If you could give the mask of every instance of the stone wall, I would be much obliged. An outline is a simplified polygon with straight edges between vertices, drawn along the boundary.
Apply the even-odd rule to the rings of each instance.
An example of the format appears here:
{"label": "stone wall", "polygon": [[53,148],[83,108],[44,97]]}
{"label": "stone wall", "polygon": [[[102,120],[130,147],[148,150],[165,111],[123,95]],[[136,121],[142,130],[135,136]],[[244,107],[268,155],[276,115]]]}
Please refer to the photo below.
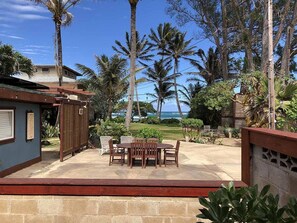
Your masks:
{"label": "stone wall", "polygon": [[252,185],[257,183],[261,189],[267,184],[271,185],[270,189],[273,194],[279,194],[280,198],[280,204],[282,205],[286,204],[290,196],[297,196],[297,159],[274,151],[257,146],[253,146],[252,152],[251,173],[251,181]]}
{"label": "stone wall", "polygon": [[0,198],[0,215],[1,223],[66,223],[94,223],[166,223],[194,223],[198,220],[194,217],[198,214],[200,206],[197,198],[167,198],[145,197],[127,197],[105,196],[32,196],[2,195]]}

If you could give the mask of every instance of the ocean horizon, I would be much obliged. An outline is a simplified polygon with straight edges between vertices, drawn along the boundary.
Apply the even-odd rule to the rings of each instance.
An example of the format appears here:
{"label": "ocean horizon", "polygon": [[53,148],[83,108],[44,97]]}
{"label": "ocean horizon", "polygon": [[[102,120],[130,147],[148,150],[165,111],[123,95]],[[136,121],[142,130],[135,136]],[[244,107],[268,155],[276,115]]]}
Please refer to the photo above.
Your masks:
{"label": "ocean horizon", "polygon": [[[162,121],[164,119],[170,119],[172,118],[177,119],[181,119],[178,111],[163,111],[165,112],[161,112],[161,117]],[[119,117],[117,116],[123,117],[125,116],[125,112],[120,112],[116,113],[112,113],[112,118]],[[147,113],[149,114],[145,117],[149,117],[156,116],[156,113]],[[184,112],[184,111],[182,112],[184,117],[186,117],[188,114],[188,112]],[[134,116],[134,118],[138,118],[138,116]]]}

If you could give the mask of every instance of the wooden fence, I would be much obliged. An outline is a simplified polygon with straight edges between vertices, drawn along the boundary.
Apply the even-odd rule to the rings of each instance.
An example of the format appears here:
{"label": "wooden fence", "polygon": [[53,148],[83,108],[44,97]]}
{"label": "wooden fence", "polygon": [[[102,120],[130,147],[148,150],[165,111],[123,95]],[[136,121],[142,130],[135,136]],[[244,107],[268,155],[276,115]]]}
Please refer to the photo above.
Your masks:
{"label": "wooden fence", "polygon": [[88,143],[88,127],[89,115],[88,106],[86,102],[77,101],[65,99],[61,99],[60,102],[60,159],[61,163],[65,156],[70,154],[75,155],[75,152],[87,147]]}

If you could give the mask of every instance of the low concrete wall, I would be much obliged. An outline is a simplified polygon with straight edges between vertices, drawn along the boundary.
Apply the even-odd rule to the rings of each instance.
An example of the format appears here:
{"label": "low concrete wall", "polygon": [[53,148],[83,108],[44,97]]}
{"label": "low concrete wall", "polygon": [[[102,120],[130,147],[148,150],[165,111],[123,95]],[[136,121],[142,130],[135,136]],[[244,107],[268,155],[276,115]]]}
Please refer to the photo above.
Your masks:
{"label": "low concrete wall", "polygon": [[177,198],[135,197],[103,196],[86,196],[82,197],[70,196],[29,196],[3,195],[0,198],[0,215],[1,223],[61,223],[73,223],[77,222],[82,223],[86,222],[89,223],[148,223],[193,223],[197,222],[196,216],[201,208],[197,198]]}

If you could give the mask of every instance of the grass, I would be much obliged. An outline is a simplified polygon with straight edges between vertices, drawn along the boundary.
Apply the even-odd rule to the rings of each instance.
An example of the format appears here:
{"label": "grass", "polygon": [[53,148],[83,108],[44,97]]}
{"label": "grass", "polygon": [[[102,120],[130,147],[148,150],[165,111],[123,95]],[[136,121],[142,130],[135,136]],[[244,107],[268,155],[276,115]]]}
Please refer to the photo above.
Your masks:
{"label": "grass", "polygon": [[47,141],[51,144],[47,145],[42,145],[42,148],[52,148],[59,147],[60,145],[60,139],[57,137],[53,137],[55,138],[50,138],[46,140],[43,141]]}
{"label": "grass", "polygon": [[131,123],[130,130],[132,134],[132,135],[136,135],[138,130],[142,129],[143,128],[151,128],[159,130],[162,134],[164,139],[175,140],[181,140],[184,138],[182,133],[182,129],[180,126],[176,125],[157,124],[153,124],[135,123]]}

